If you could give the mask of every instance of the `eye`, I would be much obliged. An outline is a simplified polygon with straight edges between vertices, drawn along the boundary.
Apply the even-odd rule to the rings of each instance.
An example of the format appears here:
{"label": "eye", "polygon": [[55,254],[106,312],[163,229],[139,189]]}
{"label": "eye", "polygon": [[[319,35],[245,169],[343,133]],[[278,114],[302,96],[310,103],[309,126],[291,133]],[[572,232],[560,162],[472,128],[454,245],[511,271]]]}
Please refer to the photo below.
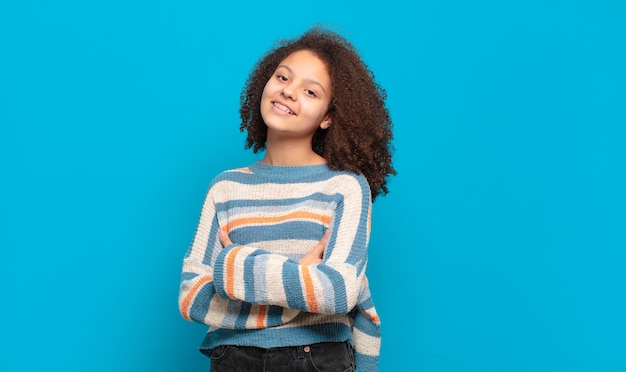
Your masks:
{"label": "eye", "polygon": [[312,97],[316,97],[317,96],[315,92],[315,91],[308,89],[304,91],[306,92],[305,93],[310,96]]}
{"label": "eye", "polygon": [[276,75],[278,80],[284,82],[288,80],[284,75],[278,74]]}

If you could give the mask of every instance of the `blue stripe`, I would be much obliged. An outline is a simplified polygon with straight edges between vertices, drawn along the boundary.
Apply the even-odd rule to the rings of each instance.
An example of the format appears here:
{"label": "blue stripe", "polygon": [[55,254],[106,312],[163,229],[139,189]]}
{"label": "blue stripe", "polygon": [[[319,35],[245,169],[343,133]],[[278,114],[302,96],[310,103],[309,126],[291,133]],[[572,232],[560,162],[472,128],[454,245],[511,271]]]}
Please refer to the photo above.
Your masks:
{"label": "blue stripe", "polygon": [[188,281],[198,276],[199,274],[191,272],[183,272],[181,276],[181,281]]}
{"label": "blue stripe", "polygon": [[270,327],[282,324],[282,320],[283,308],[279,306],[275,306],[271,305],[273,306],[269,306],[268,310],[267,319],[267,326]]}
{"label": "blue stripe", "polygon": [[318,270],[327,276],[330,281],[334,284],[334,294],[335,304],[334,309],[326,309],[330,312],[337,314],[343,314],[348,313],[350,309],[348,307],[346,293],[346,287],[344,281],[344,279],[338,271],[327,265],[318,265]]}
{"label": "blue stripe", "polygon": [[246,302],[241,302],[241,305],[240,310],[235,322],[235,328],[240,329],[246,328],[246,324],[250,313],[250,310],[252,306],[250,303]]}
{"label": "blue stripe", "polygon": [[[244,274],[244,294],[243,298],[246,302],[253,303],[257,303],[255,296],[255,283],[257,280],[255,277],[254,269],[256,264],[255,260],[260,256],[253,254],[249,255],[244,258],[243,266]],[[259,277],[258,281],[264,281],[265,277]]]}
{"label": "blue stripe", "polygon": [[233,242],[237,242],[239,244],[250,245],[258,242],[290,239],[305,240],[320,240],[322,237],[326,228],[323,224],[317,222],[307,221],[290,221],[281,223],[268,225],[254,226],[246,226],[234,229],[230,232],[229,236]]}
{"label": "blue stripe", "polygon": [[208,242],[209,246],[213,241],[213,247],[206,246],[205,255],[203,258],[203,264],[211,266],[214,266],[215,260],[221,249],[222,248],[221,243],[217,235],[219,229],[219,225],[217,216],[218,215],[214,216],[209,234]]}
{"label": "blue stripe", "polygon": [[[357,265],[357,275],[361,275],[362,270],[365,269],[366,260],[361,260],[358,258],[367,255],[367,242],[368,216],[370,200],[369,189],[366,185],[362,185],[363,194],[362,196],[361,213],[355,241],[353,243],[353,249],[348,260],[352,259],[356,261]],[[360,249],[354,249],[356,245]],[[358,257],[353,257],[354,254]]]}
{"label": "blue stripe", "polygon": [[367,300],[359,302],[359,306],[363,308],[364,309],[369,309],[374,307],[374,304],[371,297],[368,297]]}
{"label": "blue stripe", "polygon": [[379,338],[381,333],[381,329],[379,325],[373,322],[368,318],[359,312],[354,316],[354,322],[353,327],[370,336],[374,337]]}
{"label": "blue stripe", "polygon": [[208,311],[210,301],[215,294],[214,286],[209,282],[204,285],[199,291],[196,296],[189,311],[189,316],[192,320],[197,322],[204,323],[206,315]]}
{"label": "blue stripe", "polygon": [[357,367],[357,371],[364,372],[370,372],[377,371],[378,357],[374,357],[365,355],[357,352],[355,352],[355,362]]}
{"label": "blue stripe", "polygon": [[[254,271],[250,274],[254,277],[252,278],[246,277],[246,298],[248,298],[247,293],[250,289],[254,292],[255,300],[253,301],[248,301],[255,303],[266,304],[268,300],[268,295],[266,278],[267,266],[271,255],[258,255],[257,260],[254,267]],[[248,287],[248,283],[252,283],[254,284],[252,288]]]}
{"label": "blue stripe", "polygon": [[[299,265],[292,261],[285,261],[283,264],[282,275],[283,287],[284,287],[289,308],[295,309],[303,311],[308,311],[308,308],[304,299],[302,289],[300,282]],[[276,283],[276,285],[280,285],[280,283]]]}
{"label": "blue stripe", "polygon": [[229,300],[227,304],[227,307],[225,312],[225,316],[222,322],[222,326],[225,328],[234,328],[241,306],[242,302],[241,301]]}
{"label": "blue stripe", "polygon": [[[294,171],[299,173],[297,179],[298,183],[308,183],[322,181],[344,174],[353,174],[349,172],[328,170],[328,168],[313,168],[307,169],[294,167]],[[211,185],[212,186],[225,180],[250,185],[268,183],[270,179],[246,172],[234,171],[227,171],[219,174],[215,177]],[[271,183],[278,184],[294,184],[294,174],[285,173],[282,177],[278,174],[272,174]],[[249,167],[249,168],[253,173],[256,165],[255,163]]]}
{"label": "blue stripe", "polygon": [[241,172],[232,172],[226,171],[217,175],[213,180],[210,186],[211,189],[217,184],[223,181],[230,181],[245,184],[255,183],[254,182],[250,182],[251,180],[250,174]]}

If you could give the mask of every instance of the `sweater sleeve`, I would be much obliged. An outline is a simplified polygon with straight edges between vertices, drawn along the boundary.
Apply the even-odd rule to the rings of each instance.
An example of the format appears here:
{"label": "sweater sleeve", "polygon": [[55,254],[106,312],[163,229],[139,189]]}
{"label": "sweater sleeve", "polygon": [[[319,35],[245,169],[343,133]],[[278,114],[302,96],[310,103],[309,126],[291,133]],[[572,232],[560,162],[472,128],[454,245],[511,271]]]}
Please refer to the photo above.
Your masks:
{"label": "sweater sleeve", "polygon": [[216,257],[214,269],[215,292],[224,299],[238,300],[261,305],[273,305],[307,312],[331,314],[347,314],[357,305],[365,272],[371,208],[371,203],[369,187],[364,177],[346,177],[341,184],[340,197],[333,217],[330,224],[330,233],[322,264],[300,265],[298,262],[253,246],[233,244],[223,249]]}
{"label": "sweater sleeve", "polygon": [[[264,328],[279,325],[289,321],[297,315],[298,311],[290,309],[277,309],[270,306],[247,303],[239,300],[226,298],[217,295],[214,281],[216,260],[223,250],[218,235],[220,227],[218,223],[214,199],[214,190],[210,189],[205,199],[194,238],[184,257],[178,303],[181,314],[186,320],[202,323],[210,326],[231,329],[247,329]],[[244,317],[239,316],[242,312],[250,316]]]}
{"label": "sweater sleeve", "polygon": [[368,282],[364,276],[362,288],[359,298],[359,302],[354,310],[350,314],[353,319],[353,326],[352,331],[355,350],[355,359],[358,369],[362,372],[376,372],[379,358],[381,342],[381,333],[380,320],[373,303],[370,292]]}

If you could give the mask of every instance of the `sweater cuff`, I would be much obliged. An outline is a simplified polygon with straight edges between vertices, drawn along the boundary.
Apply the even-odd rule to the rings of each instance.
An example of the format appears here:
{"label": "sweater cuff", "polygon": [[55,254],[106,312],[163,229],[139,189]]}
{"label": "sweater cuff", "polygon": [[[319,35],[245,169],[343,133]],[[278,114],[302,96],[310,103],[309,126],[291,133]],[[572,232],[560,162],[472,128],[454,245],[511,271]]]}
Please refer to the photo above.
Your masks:
{"label": "sweater cuff", "polygon": [[378,372],[378,357],[369,356],[355,352],[355,360],[356,366],[358,371],[363,372]]}

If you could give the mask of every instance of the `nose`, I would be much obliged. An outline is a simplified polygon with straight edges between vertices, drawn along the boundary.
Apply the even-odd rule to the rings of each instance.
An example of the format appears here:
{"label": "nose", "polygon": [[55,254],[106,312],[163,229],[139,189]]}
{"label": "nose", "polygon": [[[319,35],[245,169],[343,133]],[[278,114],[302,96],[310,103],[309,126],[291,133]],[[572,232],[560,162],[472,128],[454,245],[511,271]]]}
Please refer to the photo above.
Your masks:
{"label": "nose", "polygon": [[292,100],[295,100],[295,95],[293,92],[292,86],[291,84],[287,84],[283,86],[282,93],[283,96]]}

